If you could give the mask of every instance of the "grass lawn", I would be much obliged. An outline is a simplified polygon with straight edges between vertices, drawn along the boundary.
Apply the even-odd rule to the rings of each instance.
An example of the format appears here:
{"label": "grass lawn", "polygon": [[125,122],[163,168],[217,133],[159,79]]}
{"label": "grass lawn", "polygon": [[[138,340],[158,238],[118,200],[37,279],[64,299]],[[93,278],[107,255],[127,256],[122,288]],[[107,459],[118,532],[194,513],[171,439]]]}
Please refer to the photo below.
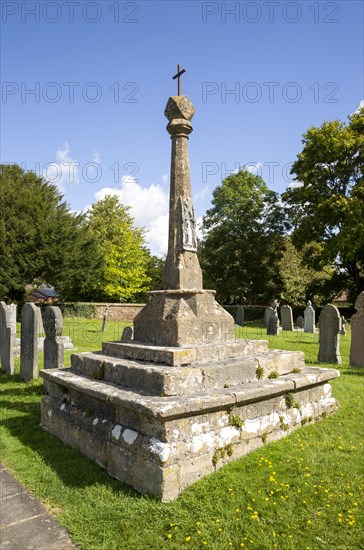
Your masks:
{"label": "grass lawn", "polygon": [[[41,379],[25,384],[17,376],[1,375],[1,460],[14,476],[45,503],[82,549],[107,550],[131,549],[135,550],[192,548],[239,549],[319,550],[364,549],[364,470],[363,433],[364,369],[348,367],[350,332],[340,340],[343,364],[340,368],[341,377],[332,382],[334,394],[340,404],[339,412],[310,426],[306,426],[280,441],[268,445],[225,467],[188,488],[176,502],[163,504],[153,498],[145,497],[110,477],[99,467],[40,428],[40,402],[43,392]],[[119,340],[123,325],[109,322],[104,336],[100,333],[101,321],[65,319],[64,335],[70,335],[78,351],[100,349],[101,340]],[[265,330],[253,323],[239,330],[239,337],[268,339],[270,348],[305,351],[307,364],[317,364],[318,334],[288,333],[274,337],[266,337]],[[69,364],[70,352],[66,352],[66,364]]]}

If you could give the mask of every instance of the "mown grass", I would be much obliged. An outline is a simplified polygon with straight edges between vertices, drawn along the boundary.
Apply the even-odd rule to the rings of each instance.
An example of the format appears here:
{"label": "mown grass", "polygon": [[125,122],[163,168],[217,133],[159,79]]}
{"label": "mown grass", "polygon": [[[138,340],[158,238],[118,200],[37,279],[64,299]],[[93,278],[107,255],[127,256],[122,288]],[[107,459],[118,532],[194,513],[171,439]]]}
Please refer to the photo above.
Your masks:
{"label": "mown grass", "polygon": [[[348,365],[350,334],[341,339],[342,362],[341,377],[332,382],[334,393],[340,404],[339,412],[301,430],[278,442],[267,445],[209,476],[187,489],[177,501],[165,505],[152,498],[140,495],[130,488],[111,478],[99,467],[40,428],[40,399],[44,393],[40,379],[25,385],[17,376],[2,376],[1,458],[13,475],[43,501],[69,531],[74,541],[84,550],[150,549],[209,548],[217,550],[235,548],[270,550],[363,549],[364,495],[363,418],[364,369],[351,369]],[[318,351],[317,335],[298,333],[267,337],[262,329],[249,325],[240,330],[240,337],[267,338],[270,347],[303,350],[309,363],[315,364]],[[104,336],[97,332],[102,322],[80,320],[66,320],[64,334],[69,329],[78,350],[99,349],[102,340],[119,338],[123,327],[109,323]]]}

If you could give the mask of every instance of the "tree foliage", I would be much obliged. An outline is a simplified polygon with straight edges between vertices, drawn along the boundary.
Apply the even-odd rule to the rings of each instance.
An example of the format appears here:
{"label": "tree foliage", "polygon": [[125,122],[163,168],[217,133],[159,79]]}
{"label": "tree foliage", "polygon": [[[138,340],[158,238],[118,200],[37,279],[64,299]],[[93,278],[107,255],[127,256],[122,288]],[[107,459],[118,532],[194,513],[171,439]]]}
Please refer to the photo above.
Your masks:
{"label": "tree foliage", "polygon": [[102,262],[94,239],[85,228],[85,217],[71,213],[57,187],[32,172],[26,172],[17,165],[0,165],[0,299],[21,301],[24,297],[26,284],[37,284],[44,283],[55,285],[63,300],[86,296],[91,277],[96,277]]}
{"label": "tree foliage", "polygon": [[283,284],[283,290],[279,297],[281,301],[292,306],[303,306],[309,298],[317,305],[323,305],[332,299],[336,293],[327,295],[327,281],[331,279],[333,275],[333,269],[329,266],[320,271],[309,267],[304,260],[304,250],[301,252],[296,249],[289,235],[284,237],[284,248],[282,257],[278,262]]}
{"label": "tree foliage", "polygon": [[281,293],[283,289],[283,283],[278,266],[278,262],[282,255],[284,230],[287,228],[283,210],[279,203],[277,194],[269,189],[261,177],[252,174],[242,169],[237,173],[229,176],[213,192],[212,208],[208,210],[203,220],[204,237],[201,246],[201,263],[204,271],[205,287],[216,288],[219,300],[232,303],[246,300],[252,304],[264,300],[269,300]]}
{"label": "tree foliage", "polygon": [[144,230],[134,227],[132,218],[128,212],[128,208],[123,206],[115,196],[107,196],[103,199],[93,204],[89,212],[88,227],[97,240],[104,259],[104,267],[101,276],[92,287],[93,295],[95,300],[105,301],[126,302],[131,301],[147,291],[151,279],[147,273],[150,257],[144,246]]}
{"label": "tree foliage", "polygon": [[320,271],[325,265],[332,265],[334,269],[326,284],[327,289],[333,293],[348,288],[354,295],[364,290],[364,179],[363,175],[364,161],[364,107],[350,117],[348,125],[338,120],[326,122],[320,127],[312,127],[303,136],[303,148],[292,168],[297,185],[287,189],[282,197],[289,208],[290,216],[294,228],[293,241],[297,248],[304,249],[304,257],[306,264]]}

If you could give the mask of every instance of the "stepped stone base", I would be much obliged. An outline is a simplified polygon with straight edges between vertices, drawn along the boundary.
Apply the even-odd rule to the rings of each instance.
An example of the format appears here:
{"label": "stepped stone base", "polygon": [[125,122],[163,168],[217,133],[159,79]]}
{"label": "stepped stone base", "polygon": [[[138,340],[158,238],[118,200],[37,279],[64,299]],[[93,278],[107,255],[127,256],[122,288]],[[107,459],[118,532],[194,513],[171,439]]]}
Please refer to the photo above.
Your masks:
{"label": "stepped stone base", "polygon": [[[207,355],[201,352],[200,361],[183,366],[178,353],[185,353],[185,349],[174,350],[135,343],[106,343],[100,352],[73,355],[71,369],[41,370],[47,395],[42,401],[41,421],[43,428],[75,448],[107,470],[109,474],[126,483],[143,493],[155,495],[165,502],[175,499],[186,487],[230,461],[240,457],[266,443],[284,437],[294,429],[336,410],[337,404],[331,393],[329,380],[340,375],[335,369],[305,368],[303,353],[268,350],[266,341],[232,342],[230,352],[222,359],[217,345],[203,346]],[[136,360],[145,348],[152,350],[148,361]],[[190,359],[197,356],[200,346],[189,346]],[[156,364],[158,353],[171,364]],[[217,353],[216,360],[202,361],[205,356],[213,356],[212,349]]]}

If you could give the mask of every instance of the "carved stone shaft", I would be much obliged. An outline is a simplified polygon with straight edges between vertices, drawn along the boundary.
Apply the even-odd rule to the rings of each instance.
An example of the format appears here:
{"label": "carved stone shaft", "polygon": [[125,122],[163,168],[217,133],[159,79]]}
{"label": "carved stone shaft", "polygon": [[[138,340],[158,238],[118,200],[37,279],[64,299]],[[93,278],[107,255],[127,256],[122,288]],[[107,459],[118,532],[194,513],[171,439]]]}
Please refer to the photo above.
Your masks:
{"label": "carved stone shaft", "polygon": [[168,252],[164,272],[164,290],[174,289],[202,290],[202,274],[197,255],[196,222],[192,203],[189,160],[188,155],[188,137],[192,130],[191,120],[194,113],[194,107],[188,98],[183,95],[169,98],[165,112],[166,117],[170,120],[167,128],[172,140],[171,168],[169,222],[169,231]]}

